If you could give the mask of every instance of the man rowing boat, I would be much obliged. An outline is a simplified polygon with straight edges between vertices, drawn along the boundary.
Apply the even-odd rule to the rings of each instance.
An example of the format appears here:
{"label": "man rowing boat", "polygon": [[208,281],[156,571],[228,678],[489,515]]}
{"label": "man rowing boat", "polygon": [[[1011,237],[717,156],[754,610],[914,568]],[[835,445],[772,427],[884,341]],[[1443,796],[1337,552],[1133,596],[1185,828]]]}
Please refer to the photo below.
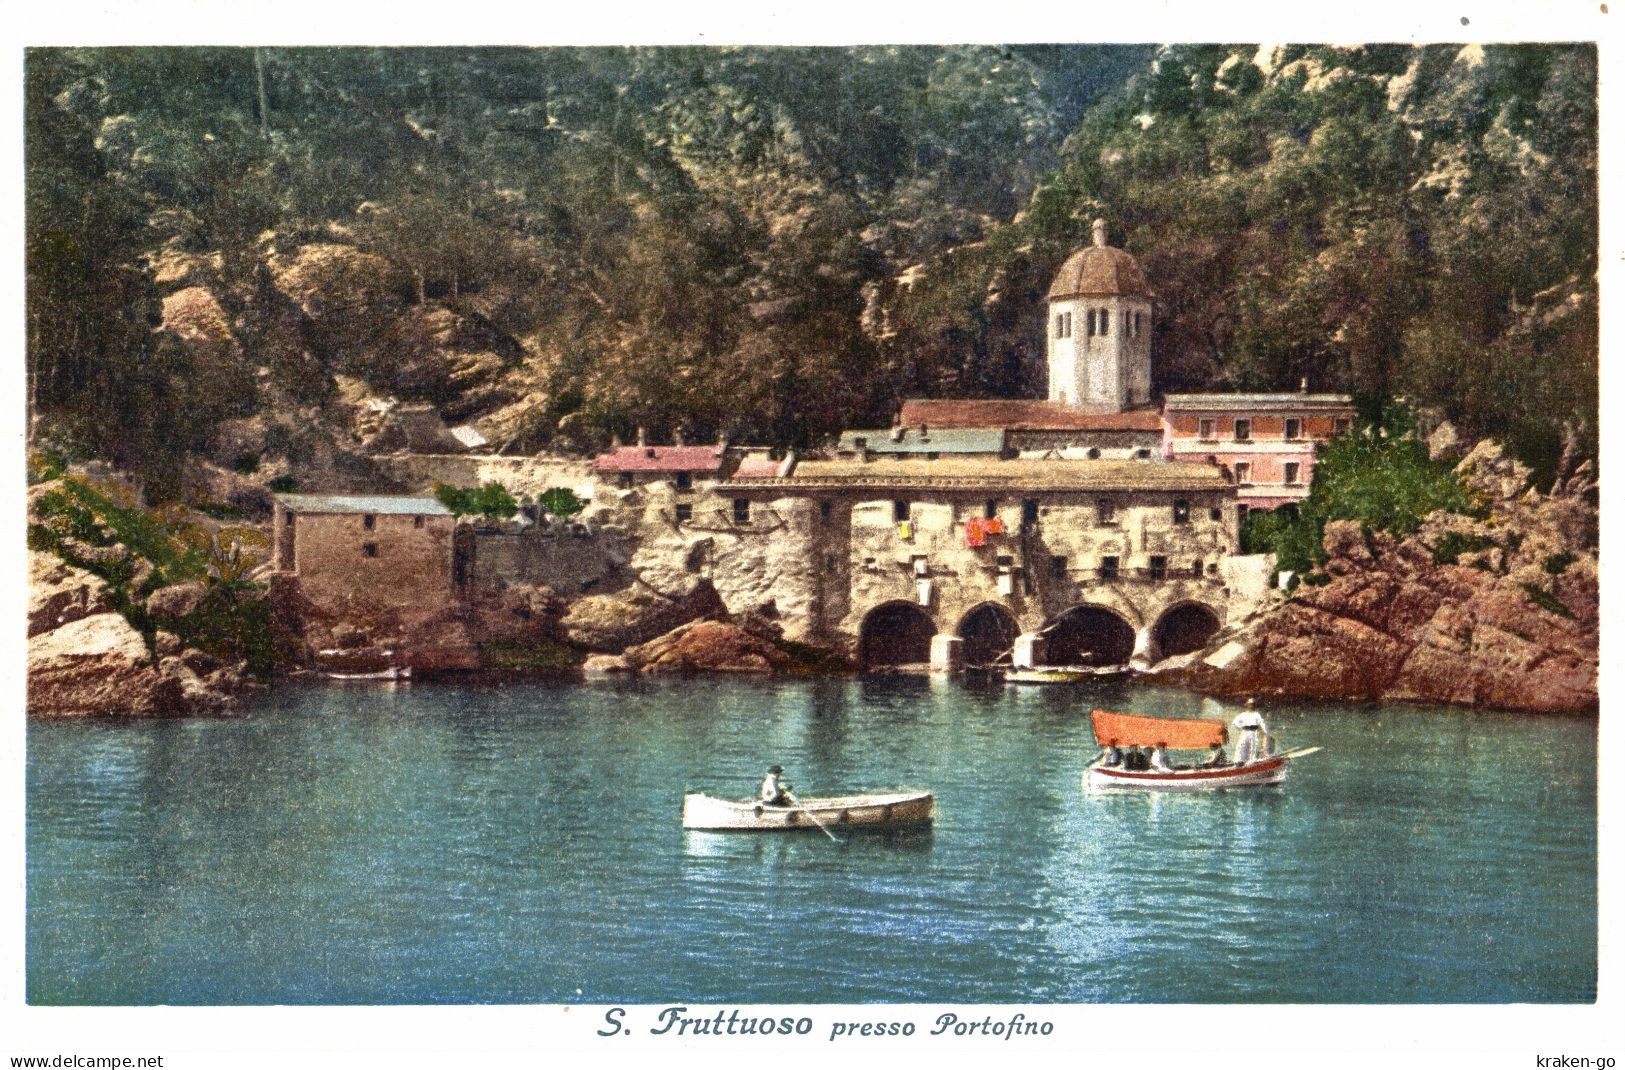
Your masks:
{"label": "man rowing boat", "polygon": [[764,805],[783,806],[791,806],[792,802],[788,793],[791,786],[780,781],[783,770],[782,766],[775,764],[770,767],[760,787],[759,798]]}

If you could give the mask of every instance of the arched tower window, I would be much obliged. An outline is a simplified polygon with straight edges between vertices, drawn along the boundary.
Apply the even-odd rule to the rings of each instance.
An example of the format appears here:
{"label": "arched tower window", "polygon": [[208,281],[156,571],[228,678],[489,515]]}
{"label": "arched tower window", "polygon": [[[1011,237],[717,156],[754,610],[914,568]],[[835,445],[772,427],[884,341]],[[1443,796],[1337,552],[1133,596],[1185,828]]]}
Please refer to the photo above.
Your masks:
{"label": "arched tower window", "polygon": [[1099,321],[1100,332],[1103,336],[1109,334],[1110,320],[1109,310],[1101,309],[1099,315]]}

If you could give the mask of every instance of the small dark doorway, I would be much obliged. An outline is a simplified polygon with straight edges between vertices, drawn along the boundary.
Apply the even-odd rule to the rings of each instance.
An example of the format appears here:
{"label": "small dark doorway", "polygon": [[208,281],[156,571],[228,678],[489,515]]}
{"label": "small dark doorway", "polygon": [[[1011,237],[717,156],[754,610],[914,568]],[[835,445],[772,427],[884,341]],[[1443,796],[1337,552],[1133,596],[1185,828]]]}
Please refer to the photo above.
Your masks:
{"label": "small dark doorway", "polygon": [[1155,627],[1154,634],[1161,657],[1169,657],[1201,649],[1219,629],[1220,623],[1216,613],[1204,606],[1192,602],[1176,607],[1164,615]]}
{"label": "small dark doorway", "polygon": [[1086,606],[1073,609],[1059,617],[1045,632],[1047,663],[1058,665],[1120,665],[1128,662],[1134,650],[1135,633],[1133,628],[1117,614],[1103,608]]}
{"label": "small dark doorway", "polygon": [[997,662],[1008,662],[1019,630],[1016,620],[1006,608],[992,604],[984,604],[971,610],[960,622],[957,633],[963,641],[962,654],[964,663],[969,666],[988,665]]}
{"label": "small dark doorway", "polygon": [[891,603],[874,609],[865,619],[860,634],[860,662],[865,669],[891,665],[926,664],[930,659],[930,644],[936,629],[929,616],[917,606],[907,603]]}

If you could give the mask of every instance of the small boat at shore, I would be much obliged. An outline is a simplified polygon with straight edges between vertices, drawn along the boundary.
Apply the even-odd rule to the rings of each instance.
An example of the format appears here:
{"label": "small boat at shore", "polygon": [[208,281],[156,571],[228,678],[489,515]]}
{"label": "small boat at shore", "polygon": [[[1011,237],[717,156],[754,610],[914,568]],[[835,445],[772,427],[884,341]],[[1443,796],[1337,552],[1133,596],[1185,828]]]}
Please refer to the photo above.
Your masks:
{"label": "small boat at shore", "polygon": [[326,671],[322,674],[329,679],[347,681],[363,681],[378,680],[391,681],[406,680],[411,678],[411,666],[393,666],[382,670],[353,672],[341,671]]}
{"label": "small boat at shore", "polygon": [[800,805],[779,806],[767,805],[755,800],[731,800],[699,793],[684,795],[682,822],[684,829],[715,831],[784,831],[804,829],[861,827],[892,827],[931,822],[935,802],[932,793],[920,791],[888,792],[829,797],[810,797],[799,800]]}
{"label": "small boat at shore", "polygon": [[1116,676],[1129,671],[1127,666],[1033,666],[1007,670],[1004,675],[1006,683],[1025,684],[1067,684]]}
{"label": "small boat at shore", "polygon": [[[1266,753],[1237,764],[1176,766],[1171,769],[1128,769],[1121,765],[1092,764],[1084,770],[1084,787],[1101,791],[1129,790],[1194,791],[1279,784],[1285,780],[1289,761],[1321,750],[1317,746],[1276,754]],[[1095,709],[1091,715],[1097,744],[1124,747],[1163,747],[1169,750],[1205,751],[1224,744],[1228,738],[1228,728],[1223,720],[1197,720],[1158,718]],[[1251,714],[1258,725],[1262,728],[1262,720]]]}
{"label": "small boat at shore", "polygon": [[401,680],[411,678],[411,667],[403,663],[395,650],[375,648],[317,650],[313,661],[315,670],[331,680]]}

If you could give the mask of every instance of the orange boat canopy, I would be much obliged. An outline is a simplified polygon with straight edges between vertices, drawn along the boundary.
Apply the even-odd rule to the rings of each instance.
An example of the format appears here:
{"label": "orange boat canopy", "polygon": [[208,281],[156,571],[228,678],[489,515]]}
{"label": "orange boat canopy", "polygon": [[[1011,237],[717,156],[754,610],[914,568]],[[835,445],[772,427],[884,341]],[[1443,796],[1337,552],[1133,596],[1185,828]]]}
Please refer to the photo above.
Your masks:
{"label": "orange boat canopy", "polygon": [[1118,745],[1150,747],[1160,743],[1171,749],[1205,749],[1227,741],[1227,728],[1223,721],[1158,718],[1096,709],[1091,712],[1096,742],[1103,746],[1114,742]]}

